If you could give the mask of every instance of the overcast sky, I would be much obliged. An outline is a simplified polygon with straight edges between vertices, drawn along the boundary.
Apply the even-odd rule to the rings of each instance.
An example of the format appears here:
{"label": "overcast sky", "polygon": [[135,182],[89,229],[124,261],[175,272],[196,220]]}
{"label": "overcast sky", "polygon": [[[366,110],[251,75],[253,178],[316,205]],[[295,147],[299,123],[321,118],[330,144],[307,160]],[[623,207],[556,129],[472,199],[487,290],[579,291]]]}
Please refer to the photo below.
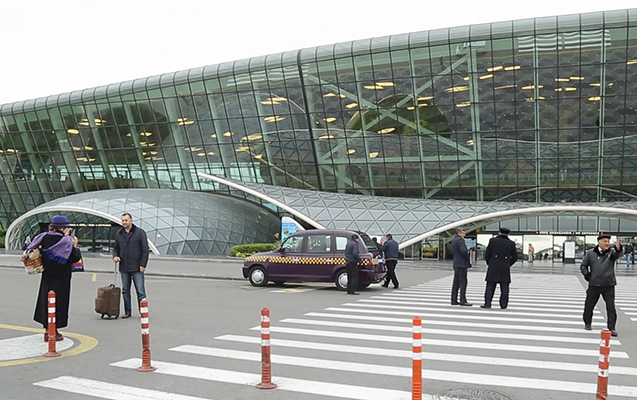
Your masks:
{"label": "overcast sky", "polygon": [[386,35],[498,21],[637,7],[636,0],[609,0],[597,2],[562,0],[492,1],[368,0],[178,0],[0,0],[0,104],[50,95],[169,72],[284,51]]}

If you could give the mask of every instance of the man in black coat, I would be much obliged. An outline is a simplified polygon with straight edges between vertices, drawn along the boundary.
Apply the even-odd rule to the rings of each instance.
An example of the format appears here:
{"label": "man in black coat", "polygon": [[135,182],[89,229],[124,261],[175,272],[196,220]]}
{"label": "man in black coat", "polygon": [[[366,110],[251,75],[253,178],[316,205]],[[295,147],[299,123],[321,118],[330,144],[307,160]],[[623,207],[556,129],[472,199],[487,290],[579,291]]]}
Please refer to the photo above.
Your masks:
{"label": "man in black coat", "polygon": [[129,213],[124,213],[121,218],[122,224],[122,228],[115,234],[113,256],[114,262],[119,262],[119,269],[121,273],[122,281],[122,294],[124,301],[124,314],[121,318],[129,318],[131,315],[131,281],[134,283],[138,302],[146,298],[144,273],[146,269],[149,256],[149,249],[147,236],[144,230],[133,224],[132,217]]}
{"label": "man in black coat", "polygon": [[359,239],[359,235],[353,234],[347,244],[345,252],[347,276],[347,293],[351,295],[359,295],[356,291],[358,287],[359,274],[358,271],[358,263],[360,262]]}
{"label": "man in black coat", "polygon": [[491,308],[491,304],[495,291],[496,286],[499,282],[501,293],[499,302],[502,309],[506,309],[508,305],[509,295],[509,287],[511,280],[510,268],[518,259],[516,246],[514,242],[507,237],[510,232],[510,229],[502,227],[499,230],[499,235],[490,240],[485,252],[485,257],[488,267],[486,277],[485,303],[480,308]]}
{"label": "man in black coat", "polygon": [[[451,242],[451,246],[453,257],[453,262],[454,276],[451,297],[451,305],[472,306],[472,304],[467,302],[466,296],[467,280],[467,276],[468,268],[471,268],[470,257],[470,253],[466,246],[465,240],[464,238],[466,234],[463,228],[456,228],[456,235]],[[460,292],[460,302],[458,302],[458,292]]]}

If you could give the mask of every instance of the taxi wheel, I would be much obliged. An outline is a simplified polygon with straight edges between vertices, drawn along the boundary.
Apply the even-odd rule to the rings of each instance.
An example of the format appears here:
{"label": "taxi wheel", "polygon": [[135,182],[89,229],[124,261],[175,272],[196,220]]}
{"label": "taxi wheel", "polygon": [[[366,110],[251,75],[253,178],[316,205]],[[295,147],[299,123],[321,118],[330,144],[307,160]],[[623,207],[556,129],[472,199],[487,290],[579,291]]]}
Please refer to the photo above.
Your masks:
{"label": "taxi wheel", "polygon": [[268,282],[268,278],[267,273],[264,268],[260,266],[256,266],[250,270],[249,277],[250,284],[256,287],[261,287],[266,286]]}
{"label": "taxi wheel", "polygon": [[341,269],[336,272],[335,279],[334,279],[337,289],[344,291],[347,290],[347,273],[345,269]]}

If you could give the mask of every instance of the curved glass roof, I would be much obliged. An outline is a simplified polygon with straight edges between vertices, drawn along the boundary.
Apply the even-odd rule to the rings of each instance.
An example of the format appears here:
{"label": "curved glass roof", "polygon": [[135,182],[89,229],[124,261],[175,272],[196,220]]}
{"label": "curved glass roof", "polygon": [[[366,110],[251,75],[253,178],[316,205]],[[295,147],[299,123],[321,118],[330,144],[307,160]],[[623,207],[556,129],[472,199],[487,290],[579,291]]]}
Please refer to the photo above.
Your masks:
{"label": "curved glass roof", "polygon": [[[20,249],[27,236],[33,237],[40,231],[39,223],[49,221],[53,214],[65,214],[80,229],[84,226],[109,226],[111,222],[117,223],[124,212],[130,213],[135,224],[147,232],[149,242],[161,255],[227,255],[228,248],[237,244],[261,242],[274,242],[280,229],[280,219],[270,211],[246,201],[226,196],[204,193],[173,190],[143,189],[109,190],[84,193],[54,200],[40,206],[19,218],[8,228],[6,241],[10,249]],[[107,243],[109,238],[103,238]]]}

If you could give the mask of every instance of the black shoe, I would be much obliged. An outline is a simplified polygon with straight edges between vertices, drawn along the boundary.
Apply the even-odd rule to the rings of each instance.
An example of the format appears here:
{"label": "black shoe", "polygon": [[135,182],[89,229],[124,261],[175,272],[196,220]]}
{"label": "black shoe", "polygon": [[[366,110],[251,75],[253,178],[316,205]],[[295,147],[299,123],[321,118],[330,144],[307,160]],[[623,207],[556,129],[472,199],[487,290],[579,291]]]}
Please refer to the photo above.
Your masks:
{"label": "black shoe", "polygon": [[501,306],[501,309],[507,309],[507,306]]}
{"label": "black shoe", "polygon": [[347,294],[351,295],[359,295],[359,293],[355,292],[352,292]]}
{"label": "black shoe", "polygon": [[129,318],[131,317],[131,313],[126,313],[120,318],[125,319]]}
{"label": "black shoe", "polygon": [[616,337],[618,336],[618,332],[615,330],[611,330],[611,335],[612,337]]}
{"label": "black shoe", "polygon": [[589,331],[592,330],[592,326],[590,325],[585,325],[585,328],[584,329]]}
{"label": "black shoe", "polygon": [[480,305],[480,308],[486,309],[490,309],[492,307],[490,306],[484,305]]}
{"label": "black shoe", "polygon": [[394,286],[393,289],[399,289],[399,286]]}
{"label": "black shoe", "polygon": [[455,302],[451,302],[451,305],[458,305],[461,303]]}
{"label": "black shoe", "polygon": [[473,304],[466,302],[462,303],[459,303],[460,306],[465,306],[469,307],[473,305]]}
{"label": "black shoe", "polygon": [[381,287],[388,288],[388,284],[384,284],[380,286],[383,286]]}

